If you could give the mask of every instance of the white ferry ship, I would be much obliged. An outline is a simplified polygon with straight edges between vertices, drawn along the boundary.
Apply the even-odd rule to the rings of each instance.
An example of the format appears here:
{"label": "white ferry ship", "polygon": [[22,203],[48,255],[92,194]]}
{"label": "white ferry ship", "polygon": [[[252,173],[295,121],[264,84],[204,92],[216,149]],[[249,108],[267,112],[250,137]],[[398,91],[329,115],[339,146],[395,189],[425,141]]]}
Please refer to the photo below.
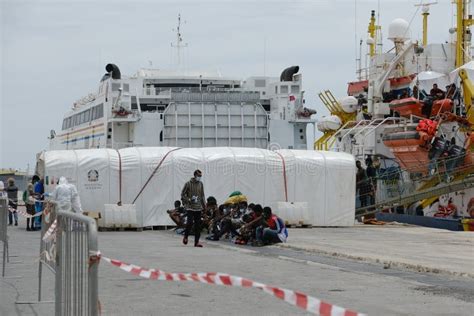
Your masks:
{"label": "white ferry ship", "polygon": [[302,75],[298,72],[299,66],[290,67],[284,70],[279,78],[269,77],[251,77],[245,80],[223,77],[217,73],[170,71],[155,69],[140,69],[135,75],[128,77],[122,76],[118,67],[110,63],[106,67],[107,73],[102,77],[97,91],[75,102],[71,110],[65,115],[60,132],[51,131],[50,149],[120,148],[138,146],[218,147],[222,146],[267,148],[273,145],[282,148],[307,149],[306,131],[307,125],[316,123],[310,117],[316,111],[304,108],[304,92],[302,88]]}
{"label": "white ferry ship", "polygon": [[106,73],[100,81],[97,91],[82,98],[74,103],[71,110],[64,116],[61,132],[51,131],[50,140],[50,150],[60,149],[119,148],[138,146],[218,147],[224,146],[239,147],[272,148],[307,149],[307,125],[316,123],[310,116],[316,112],[304,106],[304,92],[302,88],[302,77],[297,66],[290,67],[282,71],[280,78],[263,76],[251,77],[245,80],[224,77],[218,72],[182,71],[180,63],[180,53],[184,45],[180,29],[181,19],[179,15],[175,42],[172,46],[176,48],[178,65],[175,70],[169,71],[161,69],[139,69],[133,76],[123,76],[118,66],[113,64],[106,64]]}

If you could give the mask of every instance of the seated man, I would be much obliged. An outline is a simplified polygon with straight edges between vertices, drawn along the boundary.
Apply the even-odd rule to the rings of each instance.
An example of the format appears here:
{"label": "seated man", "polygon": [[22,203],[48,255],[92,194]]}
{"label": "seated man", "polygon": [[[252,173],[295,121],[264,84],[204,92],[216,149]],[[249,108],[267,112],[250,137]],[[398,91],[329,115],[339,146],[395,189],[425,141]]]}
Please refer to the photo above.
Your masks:
{"label": "seated man", "polygon": [[282,219],[272,213],[271,207],[265,207],[263,210],[263,217],[265,221],[263,225],[262,225],[256,229],[256,246],[260,246],[272,244],[276,243],[285,242],[288,236],[288,232]]}
{"label": "seated man", "polygon": [[168,210],[167,212],[172,220],[177,226],[177,228],[184,228],[185,224],[186,210],[181,206],[181,202],[179,200],[175,200],[174,205],[175,209],[172,210]]}
{"label": "seated man", "polygon": [[430,96],[434,99],[432,100],[437,100],[444,99],[445,95],[444,91],[438,88],[438,86],[435,82],[435,84],[433,84],[433,88],[430,91]]}
{"label": "seated man", "polygon": [[217,216],[218,212],[217,200],[212,196],[211,196],[207,198],[207,200],[206,207],[202,215],[202,227],[207,229],[208,233],[210,232],[210,225],[212,220]]}
{"label": "seated man", "polygon": [[231,206],[222,204],[217,208],[215,212],[215,216],[210,220],[209,225],[209,235],[205,238],[208,240],[215,240],[215,235],[216,237],[219,233],[221,229],[221,224],[222,220],[230,214],[231,210],[230,211],[230,207]]}
{"label": "seated man", "polygon": [[239,237],[235,243],[244,245],[250,242],[253,242],[256,234],[257,227],[262,225],[263,216],[262,218],[263,209],[260,204],[255,205],[250,203],[249,207],[250,211],[243,216],[243,221],[246,223],[242,225],[239,231]]}
{"label": "seated man", "polygon": [[237,236],[239,235],[237,231],[240,227],[244,224],[243,217],[247,209],[247,202],[243,201],[238,204],[232,206],[232,210],[230,214],[224,218],[222,220],[220,224],[220,229],[217,234],[213,235],[213,236],[210,240],[218,241],[221,237],[226,235],[230,233],[232,237],[233,236]]}

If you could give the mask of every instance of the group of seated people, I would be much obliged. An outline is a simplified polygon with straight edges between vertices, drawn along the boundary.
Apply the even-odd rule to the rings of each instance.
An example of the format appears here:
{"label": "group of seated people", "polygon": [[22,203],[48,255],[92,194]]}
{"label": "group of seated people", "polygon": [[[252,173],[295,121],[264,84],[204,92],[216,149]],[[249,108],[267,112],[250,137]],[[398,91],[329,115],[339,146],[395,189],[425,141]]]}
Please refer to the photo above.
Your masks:
{"label": "group of seated people", "polygon": [[[235,243],[243,245],[250,244],[254,246],[260,246],[283,242],[286,242],[288,233],[283,220],[274,214],[270,207],[252,203],[248,204],[246,196],[239,194],[230,197],[223,204],[218,205],[217,200],[211,196],[207,198],[206,208],[202,213],[202,229],[206,229],[208,233],[207,240],[213,241],[217,241],[221,239],[229,239]],[[183,233],[186,226],[187,216],[187,212],[178,199],[175,203],[175,209],[168,211],[169,216],[177,226],[177,233]]]}

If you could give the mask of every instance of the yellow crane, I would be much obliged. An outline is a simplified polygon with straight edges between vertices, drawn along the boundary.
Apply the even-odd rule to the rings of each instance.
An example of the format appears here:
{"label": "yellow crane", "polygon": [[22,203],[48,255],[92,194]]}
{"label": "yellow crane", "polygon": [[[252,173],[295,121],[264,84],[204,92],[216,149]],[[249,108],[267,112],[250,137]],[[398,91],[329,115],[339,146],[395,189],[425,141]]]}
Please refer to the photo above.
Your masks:
{"label": "yellow crane", "polygon": [[[341,121],[341,126],[345,126],[346,123],[350,121],[354,121],[356,117],[356,113],[346,113],[341,106],[334,96],[328,89],[319,93],[318,96],[329,111],[331,115],[334,115],[339,117]],[[326,131],[320,138],[315,141],[314,146],[314,150],[328,150],[332,145],[334,141],[332,137],[338,130],[332,130],[330,131]]]}

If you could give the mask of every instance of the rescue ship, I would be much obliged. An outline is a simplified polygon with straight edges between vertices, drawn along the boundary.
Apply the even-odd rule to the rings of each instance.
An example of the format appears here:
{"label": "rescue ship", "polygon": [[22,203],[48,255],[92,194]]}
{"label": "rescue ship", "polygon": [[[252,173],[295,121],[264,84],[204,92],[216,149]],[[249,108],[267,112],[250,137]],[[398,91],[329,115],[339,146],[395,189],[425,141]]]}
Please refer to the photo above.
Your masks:
{"label": "rescue ship", "polygon": [[388,38],[392,44],[387,52],[381,50],[382,28],[378,23],[375,12],[371,10],[367,41],[367,67],[361,68],[362,53],[359,57],[358,81],[348,83],[347,96],[337,100],[329,90],[320,92],[319,97],[331,114],[318,120],[317,127],[324,134],[313,143],[316,150],[329,150],[350,153],[364,165],[365,161],[376,161],[377,176],[372,178],[371,191],[375,198],[372,205],[358,205],[357,214],[367,215],[382,210],[410,215],[421,215],[459,220],[474,217],[474,182],[472,177],[474,169],[474,118],[473,97],[474,64],[471,51],[471,26],[474,22],[470,11],[471,2],[466,0],[455,0],[453,4],[456,14],[455,18],[456,24],[449,28],[451,40],[445,43],[428,43],[428,20],[431,3],[415,5],[417,12],[421,11],[423,22],[423,38],[419,40],[411,38],[410,23],[401,18],[393,20],[388,26]]}

